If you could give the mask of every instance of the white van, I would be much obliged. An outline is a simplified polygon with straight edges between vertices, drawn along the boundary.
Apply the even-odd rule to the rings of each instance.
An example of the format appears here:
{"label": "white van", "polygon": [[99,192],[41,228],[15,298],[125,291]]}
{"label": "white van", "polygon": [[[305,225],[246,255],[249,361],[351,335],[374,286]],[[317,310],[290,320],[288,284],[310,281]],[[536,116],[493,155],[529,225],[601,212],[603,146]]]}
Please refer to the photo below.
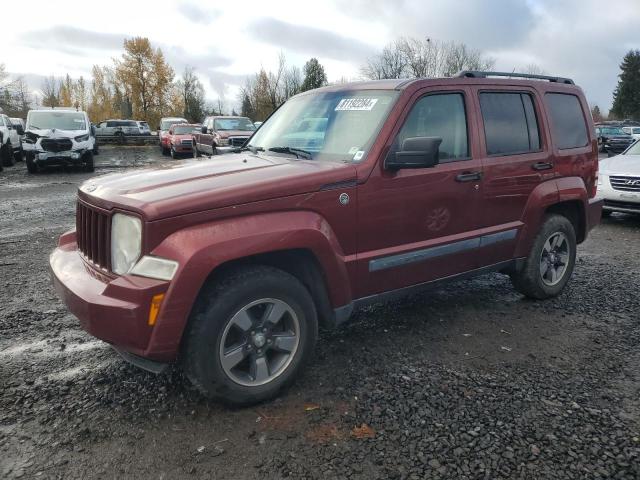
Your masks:
{"label": "white van", "polygon": [[98,152],[95,136],[95,128],[91,124],[86,112],[69,109],[51,109],[29,110],[27,117],[23,146],[26,156],[26,162],[29,173],[37,173],[40,167],[51,165],[76,165],[83,166],[86,171],[94,171],[94,165],[93,155]]}

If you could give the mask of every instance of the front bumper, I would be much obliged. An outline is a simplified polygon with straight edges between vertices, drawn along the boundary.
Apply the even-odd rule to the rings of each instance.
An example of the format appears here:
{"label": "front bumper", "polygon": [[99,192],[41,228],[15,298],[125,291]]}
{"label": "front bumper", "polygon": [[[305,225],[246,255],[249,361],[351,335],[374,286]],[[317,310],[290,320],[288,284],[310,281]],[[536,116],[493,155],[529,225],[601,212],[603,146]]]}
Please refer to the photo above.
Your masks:
{"label": "front bumper", "polygon": [[617,190],[612,187],[608,176],[604,176],[601,183],[598,185],[597,198],[602,200],[604,202],[603,209],[604,210],[612,212],[635,213],[640,213],[640,193],[618,190]]}
{"label": "front bumper", "polygon": [[605,143],[604,147],[608,151],[606,152],[617,153],[621,153],[625,151],[633,142],[625,143],[611,142],[613,143]]}
{"label": "front bumper", "polygon": [[[99,272],[85,262],[77,249],[75,232],[69,232],[61,237],[59,246],[50,254],[50,266],[54,287],[71,312],[78,318],[83,329],[92,335],[113,345],[116,349],[154,361],[166,361],[166,355],[159,354],[149,345],[154,327],[148,325],[148,316],[152,297],[157,294],[166,292],[169,282],[128,275],[113,278]],[[158,319],[162,315],[161,307]]]}
{"label": "front bumper", "polygon": [[177,144],[172,146],[175,152],[180,153],[184,153],[193,152],[193,144]]}

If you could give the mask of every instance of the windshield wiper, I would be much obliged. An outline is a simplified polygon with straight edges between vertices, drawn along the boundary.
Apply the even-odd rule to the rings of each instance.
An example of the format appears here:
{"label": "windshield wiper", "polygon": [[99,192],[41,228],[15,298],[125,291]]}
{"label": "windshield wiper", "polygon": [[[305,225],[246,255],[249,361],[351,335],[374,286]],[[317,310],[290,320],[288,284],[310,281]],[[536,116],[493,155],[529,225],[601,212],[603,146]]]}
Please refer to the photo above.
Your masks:
{"label": "windshield wiper", "polygon": [[278,153],[289,153],[294,155],[298,158],[311,159],[313,158],[311,152],[305,150],[287,146],[280,147],[274,147],[268,148],[268,151],[272,151]]}
{"label": "windshield wiper", "polygon": [[247,145],[243,147],[242,148],[240,151],[244,151],[248,150],[255,154],[260,151],[264,151],[264,148],[262,147],[250,145]]}

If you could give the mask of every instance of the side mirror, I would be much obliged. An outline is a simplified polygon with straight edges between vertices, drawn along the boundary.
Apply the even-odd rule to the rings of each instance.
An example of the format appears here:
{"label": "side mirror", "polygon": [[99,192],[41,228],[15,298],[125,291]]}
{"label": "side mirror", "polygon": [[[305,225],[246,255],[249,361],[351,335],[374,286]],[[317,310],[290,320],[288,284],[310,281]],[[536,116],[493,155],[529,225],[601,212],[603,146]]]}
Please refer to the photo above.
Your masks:
{"label": "side mirror", "polygon": [[17,124],[16,127],[16,128],[18,135],[24,135],[24,129],[21,124]]}
{"label": "side mirror", "polygon": [[96,135],[96,127],[93,125],[92,125],[90,130],[91,132],[91,136],[95,137]]}
{"label": "side mirror", "polygon": [[201,129],[201,133],[203,134],[207,134],[208,132],[207,126],[202,126]]}
{"label": "side mirror", "polygon": [[442,142],[442,138],[438,137],[411,137],[404,140],[400,150],[396,152],[390,152],[385,160],[385,168],[389,170],[394,170],[410,168],[430,168],[436,166],[439,162],[439,147]]}

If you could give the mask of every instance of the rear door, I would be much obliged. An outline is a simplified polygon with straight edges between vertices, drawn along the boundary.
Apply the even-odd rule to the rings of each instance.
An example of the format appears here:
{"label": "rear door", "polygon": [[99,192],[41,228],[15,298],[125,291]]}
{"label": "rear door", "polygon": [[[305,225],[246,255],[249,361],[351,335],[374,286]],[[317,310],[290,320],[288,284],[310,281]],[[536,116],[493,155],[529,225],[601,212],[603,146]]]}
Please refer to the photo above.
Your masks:
{"label": "rear door", "polygon": [[471,146],[477,144],[469,92],[466,88],[442,88],[435,90],[423,90],[415,95],[393,134],[394,139],[390,151],[397,150],[405,137],[442,137],[440,148],[440,163],[432,168],[404,169],[393,171],[384,169],[382,157],[367,182],[358,187],[358,207],[359,229],[357,268],[359,281],[354,287],[354,294],[359,297],[402,288],[475,269],[476,255],[480,240],[477,230],[479,207],[478,202],[481,177],[481,163]]}
{"label": "rear door", "polygon": [[535,89],[516,87],[502,87],[498,89],[475,88],[475,97],[480,115],[480,141],[482,152],[483,185],[481,202],[482,208],[479,217],[480,227],[491,233],[496,242],[485,242],[479,254],[481,265],[488,265],[511,259],[514,254],[517,237],[523,227],[523,215],[532,191],[543,182],[555,177],[556,170],[549,147],[548,135],[543,121],[543,107]]}

